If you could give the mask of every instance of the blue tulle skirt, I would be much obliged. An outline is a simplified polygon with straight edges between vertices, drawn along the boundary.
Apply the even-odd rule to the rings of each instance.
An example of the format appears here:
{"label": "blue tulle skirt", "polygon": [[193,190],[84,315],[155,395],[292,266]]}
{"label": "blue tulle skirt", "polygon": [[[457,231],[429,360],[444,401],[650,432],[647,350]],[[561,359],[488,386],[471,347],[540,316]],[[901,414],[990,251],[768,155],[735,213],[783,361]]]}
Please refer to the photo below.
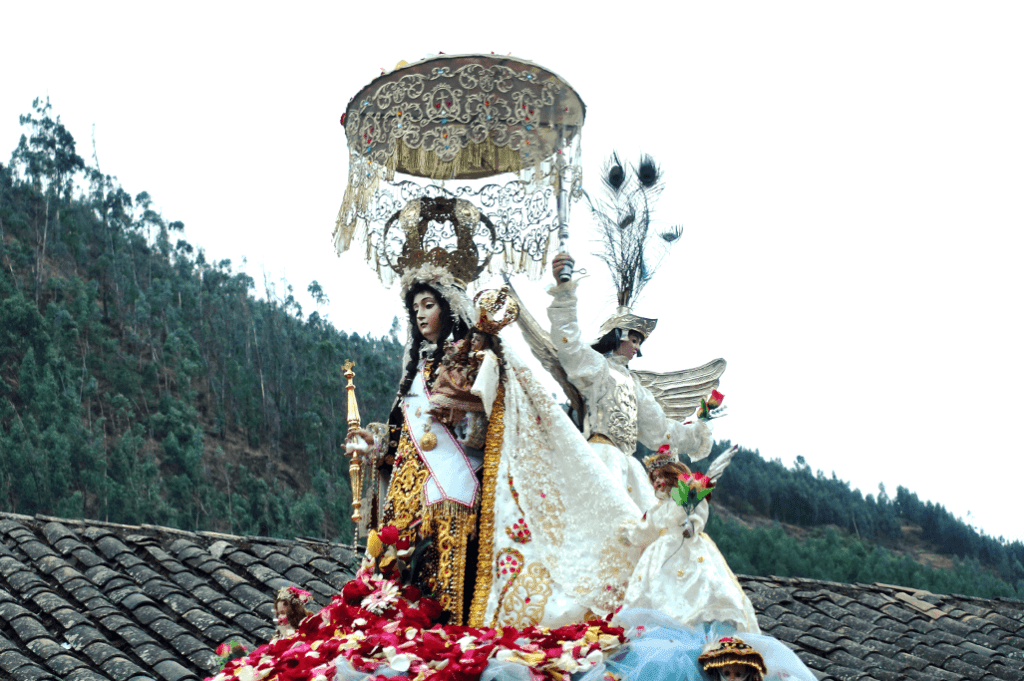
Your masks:
{"label": "blue tulle skirt", "polygon": [[573,681],[605,681],[609,672],[622,681],[708,681],[711,677],[704,672],[698,660],[704,646],[726,636],[737,636],[761,654],[769,671],[765,681],[816,681],[816,677],[784,643],[770,636],[736,631],[732,625],[716,622],[703,623],[695,627],[684,627],[673,619],[653,610],[633,609],[620,612],[613,622],[626,629],[629,642],[603,663],[582,674],[574,675]]}

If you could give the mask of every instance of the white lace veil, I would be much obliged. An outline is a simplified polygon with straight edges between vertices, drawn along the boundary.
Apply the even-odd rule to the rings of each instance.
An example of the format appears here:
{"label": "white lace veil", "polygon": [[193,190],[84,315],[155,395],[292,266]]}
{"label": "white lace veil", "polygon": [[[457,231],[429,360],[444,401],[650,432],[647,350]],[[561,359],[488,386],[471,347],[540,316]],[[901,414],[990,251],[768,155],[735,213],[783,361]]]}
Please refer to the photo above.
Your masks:
{"label": "white lace veil", "polygon": [[610,612],[619,606],[634,565],[639,558],[640,550],[619,539],[622,525],[639,521],[642,513],[620,484],[613,483],[607,468],[546,389],[537,380],[530,369],[504,344],[506,368],[504,427],[502,454],[514,479],[519,503],[542,561],[553,579],[580,605],[600,614]]}

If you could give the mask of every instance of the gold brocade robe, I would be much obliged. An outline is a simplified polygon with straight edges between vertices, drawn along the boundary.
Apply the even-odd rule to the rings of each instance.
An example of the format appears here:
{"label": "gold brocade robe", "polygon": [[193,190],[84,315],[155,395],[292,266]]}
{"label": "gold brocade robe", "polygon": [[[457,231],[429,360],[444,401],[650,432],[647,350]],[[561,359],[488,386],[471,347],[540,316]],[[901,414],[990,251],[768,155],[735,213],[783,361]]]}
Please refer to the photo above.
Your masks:
{"label": "gold brocade robe", "polygon": [[441,503],[427,509],[424,504],[423,490],[430,474],[407,432],[407,426],[403,425],[390,484],[383,509],[381,525],[394,524],[402,537],[414,545],[421,536],[430,536],[434,541],[420,559],[421,563],[417,586],[434,597],[452,615],[451,624],[462,624],[466,590],[467,547],[471,536],[476,534],[477,516],[476,511],[456,504]]}

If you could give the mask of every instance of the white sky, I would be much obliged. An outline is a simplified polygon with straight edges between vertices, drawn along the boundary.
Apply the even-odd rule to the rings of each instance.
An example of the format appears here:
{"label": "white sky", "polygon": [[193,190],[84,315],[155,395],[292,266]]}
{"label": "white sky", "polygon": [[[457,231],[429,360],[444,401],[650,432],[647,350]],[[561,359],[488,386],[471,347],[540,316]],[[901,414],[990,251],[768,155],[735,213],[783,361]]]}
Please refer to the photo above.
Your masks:
{"label": "white sky", "polygon": [[[398,310],[397,291],[385,291],[356,253],[336,258],[329,241],[347,172],[347,151],[339,118],[349,98],[382,70],[432,53],[509,52],[552,69],[571,82],[589,107],[584,134],[585,186],[596,191],[601,162],[614,147],[630,160],[645,150],[659,159],[670,183],[659,216],[686,229],[672,256],[636,308],[662,320],[636,367],[665,371],[724,357],[730,362],[721,387],[731,411],[715,432],[789,464],[798,456],[870,493],[903,485],[994,535],[1024,540],[1018,509],[1023,448],[1015,426],[1022,408],[1021,256],[1024,221],[1024,5],[1014,2],[887,2],[553,3],[288,3],[5,3],[0,34],[5,62],[0,109],[0,154],[15,149],[20,131],[16,117],[47,93],[88,160],[93,124],[103,171],[117,175],[130,194],[148,190],[167,219],[184,221],[187,238],[212,260],[230,259],[260,281],[284,277],[301,293],[316,278],[331,298],[329,318],[342,329],[384,334]],[[572,250],[591,272],[581,321],[592,330],[612,311],[611,292],[600,267],[583,257],[594,248],[584,211],[574,211]],[[544,318],[541,283],[517,281],[535,315]]]}

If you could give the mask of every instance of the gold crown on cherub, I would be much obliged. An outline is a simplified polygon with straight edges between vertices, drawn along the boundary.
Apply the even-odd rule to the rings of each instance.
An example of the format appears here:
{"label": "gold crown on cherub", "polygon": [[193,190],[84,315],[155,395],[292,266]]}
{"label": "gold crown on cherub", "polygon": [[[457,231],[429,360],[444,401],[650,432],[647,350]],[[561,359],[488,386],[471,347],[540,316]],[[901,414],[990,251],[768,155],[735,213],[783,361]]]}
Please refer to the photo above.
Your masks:
{"label": "gold crown on cherub", "polygon": [[506,326],[516,321],[520,312],[518,302],[510,294],[509,287],[505,285],[499,289],[490,289],[478,292],[472,301],[477,314],[475,327],[487,334],[496,335]]}
{"label": "gold crown on cherub", "polygon": [[658,468],[674,463],[679,463],[678,457],[671,452],[669,445],[665,444],[660,447],[655,454],[649,455],[643,459],[643,464],[645,468],[649,473]]}

